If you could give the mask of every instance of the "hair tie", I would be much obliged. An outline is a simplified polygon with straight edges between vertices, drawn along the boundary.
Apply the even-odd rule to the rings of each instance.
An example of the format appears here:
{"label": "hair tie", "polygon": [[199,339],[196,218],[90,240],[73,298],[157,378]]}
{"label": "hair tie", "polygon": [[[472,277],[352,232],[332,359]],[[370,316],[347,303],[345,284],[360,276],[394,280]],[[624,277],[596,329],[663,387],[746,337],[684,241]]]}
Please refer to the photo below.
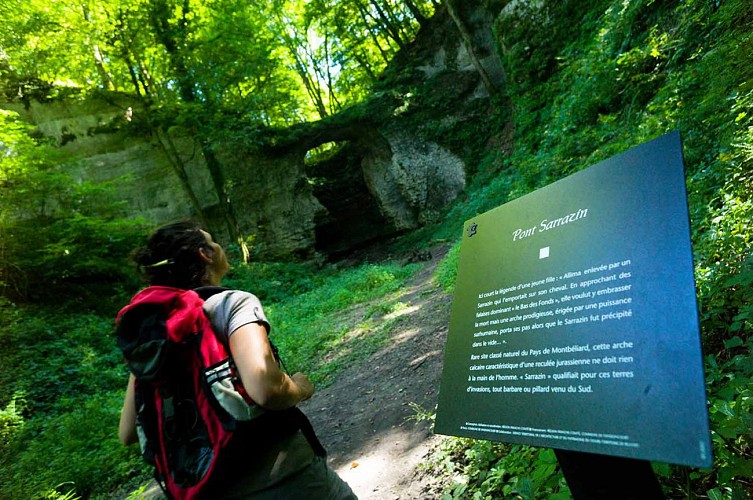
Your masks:
{"label": "hair tie", "polygon": [[156,263],[144,266],[144,267],[149,268],[153,268],[160,267],[166,265],[170,265],[174,263],[175,262],[171,259],[166,259]]}

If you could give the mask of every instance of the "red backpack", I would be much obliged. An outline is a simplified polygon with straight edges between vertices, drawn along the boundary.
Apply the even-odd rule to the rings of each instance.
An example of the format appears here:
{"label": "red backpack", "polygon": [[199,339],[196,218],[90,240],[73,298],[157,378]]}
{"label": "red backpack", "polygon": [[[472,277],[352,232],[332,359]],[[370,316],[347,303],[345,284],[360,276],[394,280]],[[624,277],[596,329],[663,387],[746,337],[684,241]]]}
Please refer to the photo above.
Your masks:
{"label": "red backpack", "polygon": [[[129,304],[119,312],[116,322],[117,343],[136,379],[137,431],[144,459],[155,466],[155,477],[169,498],[197,498],[217,476],[223,459],[233,460],[228,456],[235,434],[243,435],[245,441],[257,439],[260,444],[285,434],[301,429],[316,453],[324,456],[324,451],[305,416],[296,407],[280,412],[267,411],[255,405],[241,384],[227,346],[219,340],[203,310],[204,299],[225,289],[215,287],[187,290],[152,285],[135,295]],[[240,447],[245,453],[253,452],[245,445]]]}

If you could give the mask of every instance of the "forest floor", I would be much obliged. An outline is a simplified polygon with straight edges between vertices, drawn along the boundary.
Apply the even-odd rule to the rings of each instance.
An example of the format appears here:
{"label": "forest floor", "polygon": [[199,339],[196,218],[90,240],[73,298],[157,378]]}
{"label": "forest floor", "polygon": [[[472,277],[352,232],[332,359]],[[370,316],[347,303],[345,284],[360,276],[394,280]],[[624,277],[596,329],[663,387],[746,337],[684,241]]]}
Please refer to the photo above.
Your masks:
{"label": "forest floor", "polygon": [[435,496],[431,473],[419,468],[419,464],[439,438],[431,433],[428,421],[416,423],[414,403],[426,410],[435,411],[443,359],[443,350],[449,322],[451,299],[432,278],[436,266],[446,254],[448,247],[443,245],[431,248],[431,258],[406,286],[398,300],[409,306],[386,317],[401,316],[390,332],[386,346],[358,365],[350,367],[338,374],[334,383],[320,391],[300,406],[309,417],[328,453],[330,466],[346,481],[361,500],[389,500],[426,498]]}

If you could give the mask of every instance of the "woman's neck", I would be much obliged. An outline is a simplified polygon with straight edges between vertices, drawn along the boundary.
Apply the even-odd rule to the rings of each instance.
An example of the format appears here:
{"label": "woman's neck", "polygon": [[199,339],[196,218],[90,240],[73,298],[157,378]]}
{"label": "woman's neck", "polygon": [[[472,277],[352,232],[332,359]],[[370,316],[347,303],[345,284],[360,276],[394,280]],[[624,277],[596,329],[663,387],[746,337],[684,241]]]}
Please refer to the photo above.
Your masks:
{"label": "woman's neck", "polygon": [[204,281],[203,285],[206,286],[221,286],[221,277],[214,274],[214,273],[210,272]]}

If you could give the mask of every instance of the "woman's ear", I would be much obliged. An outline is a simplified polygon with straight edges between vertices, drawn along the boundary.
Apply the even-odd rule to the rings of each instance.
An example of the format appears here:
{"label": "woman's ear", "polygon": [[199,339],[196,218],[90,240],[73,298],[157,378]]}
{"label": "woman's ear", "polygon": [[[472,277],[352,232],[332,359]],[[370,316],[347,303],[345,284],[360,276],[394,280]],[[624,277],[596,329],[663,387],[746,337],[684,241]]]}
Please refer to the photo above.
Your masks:
{"label": "woman's ear", "polygon": [[199,253],[201,257],[205,262],[205,263],[210,264],[213,262],[213,252],[209,249],[204,248],[200,248]]}

